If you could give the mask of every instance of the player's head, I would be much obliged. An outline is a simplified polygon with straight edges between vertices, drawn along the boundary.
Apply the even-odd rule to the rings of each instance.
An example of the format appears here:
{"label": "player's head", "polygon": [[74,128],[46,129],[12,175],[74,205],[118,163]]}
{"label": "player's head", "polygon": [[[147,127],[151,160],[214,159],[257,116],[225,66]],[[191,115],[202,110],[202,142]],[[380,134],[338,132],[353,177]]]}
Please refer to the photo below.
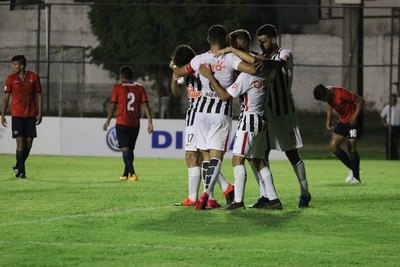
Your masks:
{"label": "player's head", "polygon": [[186,45],[180,45],[176,47],[172,55],[172,59],[174,64],[179,67],[185,66],[187,64],[195,57],[195,53],[193,49],[190,46]]}
{"label": "player's head", "polygon": [[230,45],[235,48],[238,49],[246,51],[249,51],[250,44],[251,38],[250,34],[247,30],[241,29],[239,29],[232,32],[228,35],[230,40]]}
{"label": "player's head", "polygon": [[17,55],[11,58],[12,69],[13,73],[19,73],[21,71],[25,70],[26,66],[26,59],[24,55]]}
{"label": "player's head", "polygon": [[225,28],[221,25],[212,25],[208,30],[208,34],[207,39],[211,46],[212,45],[217,45],[221,47],[221,48],[225,48],[226,46],[227,36]]}
{"label": "player's head", "polygon": [[119,71],[120,79],[124,79],[131,80],[133,79],[133,70],[132,66],[128,65],[124,65],[120,67]]}
{"label": "player's head", "polygon": [[277,44],[277,35],[278,37],[277,31],[274,25],[270,24],[267,24],[260,26],[257,31],[256,34],[260,47],[262,50],[264,54],[270,54],[274,49],[278,47]]}
{"label": "player's head", "polygon": [[315,87],[313,92],[314,96],[315,99],[321,101],[325,102],[328,101],[329,93],[329,91],[327,87],[322,84],[320,84]]}

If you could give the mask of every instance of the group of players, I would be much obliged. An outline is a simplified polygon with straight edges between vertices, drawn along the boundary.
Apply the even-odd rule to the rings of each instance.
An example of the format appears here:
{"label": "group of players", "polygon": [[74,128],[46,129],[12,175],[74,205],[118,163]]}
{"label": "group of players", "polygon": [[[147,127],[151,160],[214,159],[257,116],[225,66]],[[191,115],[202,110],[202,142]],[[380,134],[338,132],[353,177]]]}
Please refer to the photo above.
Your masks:
{"label": "group of players", "polygon": [[[247,173],[245,166],[245,159],[249,161],[259,187],[260,196],[256,203],[250,206],[251,208],[282,209],[282,204],[275,189],[271,172],[268,162],[268,156],[271,149],[283,150],[292,165],[300,186],[299,209],[308,207],[311,199],[306,176],[305,166],[298,150],[303,145],[299,130],[291,89],[293,74],[293,55],[291,51],[279,47],[277,31],[273,25],[267,24],[260,27],[255,34],[263,54],[256,54],[249,51],[251,38],[248,31],[241,29],[229,33],[230,46],[227,46],[227,34],[224,26],[216,25],[209,28],[207,38],[210,47],[208,52],[197,55],[188,45],[179,45],[174,52],[170,66],[173,71],[171,89],[175,96],[181,95],[183,90],[188,90],[189,106],[186,115],[186,158],[188,169],[188,182],[189,196],[179,204],[186,206],[192,206],[196,209],[216,208],[213,191],[214,185],[218,182],[227,201],[224,209],[231,210],[244,208],[244,196]],[[220,173],[224,154],[227,148],[232,122],[232,99],[240,97],[241,109],[233,149],[232,163],[234,172],[234,187]],[[204,190],[199,198],[198,194],[201,178],[203,178]]]}
{"label": "group of players", "polygon": [[[275,188],[268,160],[270,149],[284,151],[294,170],[300,186],[299,208],[307,208],[311,200],[304,163],[298,151],[303,145],[299,129],[291,88],[293,76],[293,52],[279,47],[277,31],[272,24],[264,24],[257,30],[256,35],[262,54],[253,53],[249,50],[251,39],[248,31],[240,29],[227,34],[224,26],[216,25],[209,28],[207,36],[210,51],[197,55],[188,45],[180,45],[175,49],[170,66],[173,72],[171,86],[172,95],[179,96],[187,89],[189,104],[186,114],[185,150],[188,173],[188,197],[178,204],[184,206],[192,206],[199,210],[223,207],[214,199],[214,185],[218,183],[226,199],[225,209],[232,210],[244,208],[244,196],[247,174],[244,161],[248,160],[258,184],[260,196],[250,208],[279,209],[283,208]],[[26,69],[26,59],[22,54],[11,59],[13,73],[6,80],[2,105],[1,124],[7,127],[5,115],[11,95],[12,137],[16,139],[16,163],[13,167],[17,178],[26,179],[25,163],[30,153],[33,140],[36,136],[36,125],[41,123],[43,99],[39,76],[35,73]],[[344,88],[336,86],[325,86],[321,84],[314,88],[314,99],[328,103],[326,129],[333,131],[329,147],[333,153],[350,171],[346,182],[352,184],[360,183],[360,160],[357,150],[357,141],[359,134],[357,121],[365,102],[363,98]],[[123,156],[124,170],[120,180],[125,181],[137,181],[138,177],[133,166],[135,145],[140,126],[141,107],[143,106],[148,121],[147,128],[148,134],[153,131],[152,117],[146,93],[142,85],[133,81],[133,68],[126,64],[119,69],[119,82],[113,86],[108,114],[102,129],[107,130],[112,118],[116,113],[116,130],[118,142]],[[232,99],[240,97],[241,109],[234,141],[232,163],[234,172],[234,186],[221,173],[221,164],[229,143],[232,124]],[[348,154],[340,148],[341,143],[348,137]],[[333,109],[338,114],[338,120],[334,127],[331,120]],[[204,191],[198,197],[201,181],[204,185]],[[230,46],[226,45],[229,36]]]}

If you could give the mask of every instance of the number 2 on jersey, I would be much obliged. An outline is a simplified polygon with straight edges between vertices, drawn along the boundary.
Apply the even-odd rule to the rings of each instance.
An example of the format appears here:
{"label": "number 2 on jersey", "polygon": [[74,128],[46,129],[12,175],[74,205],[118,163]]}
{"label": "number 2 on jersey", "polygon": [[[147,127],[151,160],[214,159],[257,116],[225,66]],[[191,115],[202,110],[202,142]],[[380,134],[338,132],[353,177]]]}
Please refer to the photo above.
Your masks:
{"label": "number 2 on jersey", "polygon": [[128,99],[127,106],[127,111],[134,111],[134,105],[135,97],[134,93],[130,92],[129,94],[128,92],[127,99]]}

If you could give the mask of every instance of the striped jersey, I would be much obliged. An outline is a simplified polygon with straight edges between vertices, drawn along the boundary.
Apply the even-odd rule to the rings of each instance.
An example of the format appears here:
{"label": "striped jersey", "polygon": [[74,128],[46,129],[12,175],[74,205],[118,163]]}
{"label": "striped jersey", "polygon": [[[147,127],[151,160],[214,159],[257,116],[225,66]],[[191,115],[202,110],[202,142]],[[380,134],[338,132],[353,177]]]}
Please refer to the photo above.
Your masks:
{"label": "striped jersey", "polygon": [[[210,64],[215,77],[223,88],[226,88],[232,84],[234,80],[234,74],[237,69],[239,64],[242,60],[232,53],[230,53],[217,57],[209,51],[208,52],[195,56],[187,66],[185,67],[188,73],[197,75],[201,64]],[[223,114],[227,116],[232,116],[232,101],[222,101],[217,95],[211,86],[209,82],[204,76],[200,75],[200,80],[202,85],[201,94],[196,112],[206,113]]]}
{"label": "striped jersey", "polygon": [[270,112],[269,113],[276,117],[292,113],[295,113],[295,108],[293,99],[291,91],[291,87],[293,78],[293,56],[290,50],[280,48],[277,54],[272,57],[271,60],[283,60],[287,62],[287,65],[279,70],[272,70],[271,75],[271,79],[272,85],[269,89],[267,94],[266,103],[267,104],[266,108],[268,108]]}
{"label": "striped jersey", "polygon": [[227,92],[234,98],[240,96],[241,109],[241,113],[239,117],[239,123],[238,128],[244,131],[257,132],[261,132],[263,127],[263,119],[264,107],[266,91],[266,79],[262,77],[248,74],[242,72],[231,86],[227,88]]}
{"label": "striped jersey", "polygon": [[201,97],[201,83],[199,77],[195,76],[189,74],[184,77],[180,77],[177,82],[180,84],[185,85],[187,89],[188,103],[188,108],[186,112],[185,122],[185,126],[192,126],[194,123],[195,116],[199,98]]}

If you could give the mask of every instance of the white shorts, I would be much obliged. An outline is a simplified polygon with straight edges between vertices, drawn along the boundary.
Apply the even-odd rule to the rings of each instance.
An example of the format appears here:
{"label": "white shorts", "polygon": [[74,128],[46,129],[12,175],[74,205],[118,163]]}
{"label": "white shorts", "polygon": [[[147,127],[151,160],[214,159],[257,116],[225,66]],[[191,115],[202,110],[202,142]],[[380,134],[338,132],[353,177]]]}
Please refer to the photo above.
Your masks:
{"label": "white shorts", "polygon": [[185,151],[197,151],[196,138],[196,134],[195,136],[196,130],[194,125],[191,126],[187,126],[185,129]]}
{"label": "white shorts", "polygon": [[298,127],[298,123],[296,115],[292,113],[277,117],[269,116],[267,118],[267,133],[268,137],[269,147],[272,150],[286,151],[303,147],[303,144],[300,132]]}
{"label": "white shorts", "polygon": [[210,150],[227,151],[229,144],[229,137],[231,129],[232,121],[231,117],[220,114],[203,113],[197,112],[195,119],[195,123],[197,148],[201,150]]}
{"label": "white shorts", "polygon": [[266,131],[256,132],[252,132],[239,130],[236,132],[235,139],[233,149],[233,154],[248,158],[265,159],[266,137]]}

